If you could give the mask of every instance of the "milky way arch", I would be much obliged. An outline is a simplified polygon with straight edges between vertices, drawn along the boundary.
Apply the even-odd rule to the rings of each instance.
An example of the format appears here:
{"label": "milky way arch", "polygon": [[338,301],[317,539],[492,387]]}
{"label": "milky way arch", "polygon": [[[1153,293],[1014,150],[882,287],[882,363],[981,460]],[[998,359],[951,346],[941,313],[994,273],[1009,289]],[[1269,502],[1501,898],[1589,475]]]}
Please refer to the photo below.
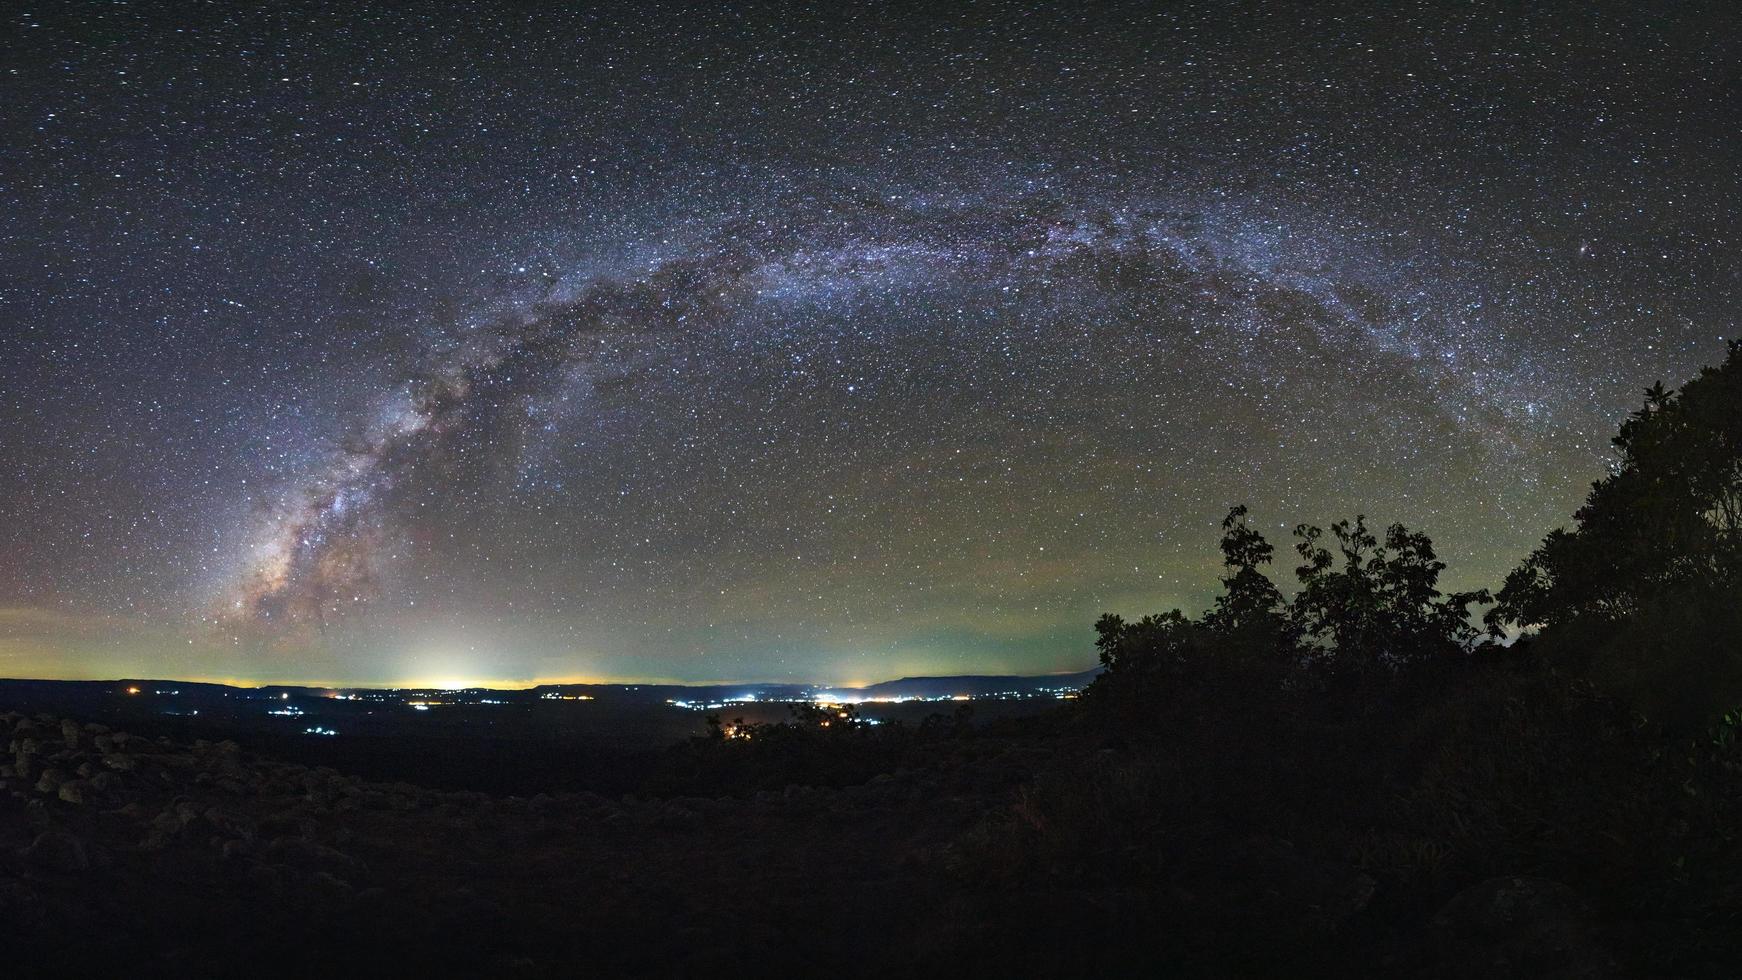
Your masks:
{"label": "milky way arch", "polygon": [[[561,280],[540,300],[444,338],[320,464],[278,489],[260,515],[243,564],[217,601],[220,620],[275,629],[319,628],[380,594],[379,553],[394,534],[396,492],[421,471],[453,465],[463,447],[482,446],[484,454],[523,453],[554,432],[540,406],[552,393],[640,362],[653,362],[685,340],[748,329],[747,344],[770,343],[766,323],[802,330],[808,318],[888,297],[994,298],[1028,315],[1043,310],[1083,331],[1116,321],[1126,351],[1142,347],[1148,330],[1217,330],[1237,339],[1278,332],[1303,356],[1302,335],[1320,348],[1383,362],[1461,424],[1520,411],[1519,372],[1459,359],[1470,344],[1470,327],[1435,321],[1444,311],[1395,292],[1395,283],[1339,279],[1316,241],[1304,250],[1281,225],[1240,224],[1232,234],[1196,215],[1153,207],[1064,208],[1053,202],[1020,201],[1004,207],[884,206],[728,222],[634,271]],[[919,333],[933,328],[923,312],[901,323],[875,322],[870,329]],[[1503,454],[1510,448],[1503,438],[1489,448]],[[1283,366],[1259,363],[1259,371],[1283,371]]]}

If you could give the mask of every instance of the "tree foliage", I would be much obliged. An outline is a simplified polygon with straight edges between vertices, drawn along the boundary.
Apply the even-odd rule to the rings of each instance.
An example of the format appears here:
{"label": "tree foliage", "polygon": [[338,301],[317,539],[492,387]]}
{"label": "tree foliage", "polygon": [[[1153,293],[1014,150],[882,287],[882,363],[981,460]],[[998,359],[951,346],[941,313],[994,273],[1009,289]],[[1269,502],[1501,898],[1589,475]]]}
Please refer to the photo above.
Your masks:
{"label": "tree foliage", "polygon": [[1131,622],[1107,613],[1097,623],[1097,650],[1113,684],[1191,671],[1211,657],[1224,666],[1268,662],[1337,673],[1396,667],[1410,660],[1467,649],[1481,634],[1468,618],[1468,605],[1488,599],[1487,592],[1443,594],[1436,587],[1444,564],[1438,560],[1428,536],[1394,523],[1382,542],[1367,529],[1364,517],[1332,525],[1333,550],[1320,528],[1303,525],[1296,530],[1300,590],[1290,602],[1264,571],[1275,555],[1273,546],[1246,522],[1247,508],[1236,505],[1222,522],[1223,586],[1211,609],[1195,620],[1177,609]]}
{"label": "tree foliage", "polygon": [[1334,552],[1320,528],[1301,524],[1296,530],[1296,550],[1303,562],[1295,571],[1302,587],[1290,606],[1292,622],[1312,654],[1333,655],[1338,668],[1361,670],[1466,648],[1481,635],[1468,619],[1469,605],[1490,599],[1486,590],[1443,595],[1436,586],[1445,564],[1438,559],[1429,536],[1392,523],[1381,542],[1366,526],[1364,515],[1352,522],[1344,521],[1331,525]]}
{"label": "tree foliage", "polygon": [[1571,528],[1554,530],[1507,578],[1487,619],[1491,628],[1535,631],[1535,647],[1578,666],[1634,703],[1647,717],[1677,728],[1697,729],[1742,697],[1742,343],[1732,343],[1722,366],[1704,369],[1677,393],[1659,383],[1646,390],[1642,407],[1626,418],[1614,440],[1617,458],[1608,475],[1594,483]]}
{"label": "tree foliage", "polygon": [[1254,628],[1281,632],[1285,621],[1280,611],[1286,604],[1281,592],[1261,569],[1272,561],[1274,549],[1261,534],[1246,524],[1247,509],[1244,504],[1233,507],[1221,523],[1223,534],[1220,544],[1227,572],[1222,579],[1224,592],[1216,598],[1214,608],[1203,616],[1205,627],[1221,632],[1230,633]]}
{"label": "tree foliage", "polygon": [[1294,529],[1297,589],[1289,599],[1266,574],[1275,550],[1248,522],[1245,506],[1234,507],[1222,522],[1223,587],[1210,609],[1195,619],[1177,609],[1130,623],[1109,614],[1097,622],[1097,645],[1111,685],[1166,676],[1202,684],[1231,683],[1230,664],[1286,664],[1307,688],[1334,677],[1374,677],[1417,664],[1441,664],[1478,647],[1484,634],[1470,619],[1472,605],[1494,602],[1484,621],[1495,639],[1520,628],[1533,636],[1523,647],[1580,670],[1669,727],[1699,726],[1742,700],[1742,342],[1737,342],[1721,366],[1704,369],[1678,392],[1656,383],[1618,430],[1615,465],[1592,487],[1571,528],[1556,529],[1508,576],[1496,597],[1483,590],[1443,593],[1438,582],[1445,568],[1427,535],[1396,523],[1378,532],[1361,516],[1322,528],[1303,524]]}
{"label": "tree foliage", "polygon": [[1619,456],[1609,475],[1594,483],[1570,530],[1555,530],[1506,580],[1488,620],[1497,627],[1560,626],[1583,620],[1615,622],[1631,618],[1664,599],[1703,601],[1723,596],[1734,598],[1742,584],[1742,342],[1732,342],[1723,365],[1704,369],[1678,393],[1657,384],[1646,391],[1643,406],[1625,421],[1613,441]]}

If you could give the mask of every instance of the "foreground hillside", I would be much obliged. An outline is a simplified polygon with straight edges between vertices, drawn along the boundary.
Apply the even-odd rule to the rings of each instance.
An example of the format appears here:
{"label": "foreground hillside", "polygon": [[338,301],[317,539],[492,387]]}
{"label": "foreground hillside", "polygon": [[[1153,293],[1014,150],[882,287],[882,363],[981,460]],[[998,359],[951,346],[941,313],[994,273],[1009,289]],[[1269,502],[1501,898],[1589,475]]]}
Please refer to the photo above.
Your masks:
{"label": "foreground hillside", "polygon": [[183,744],[146,740],[61,718],[6,715],[0,723],[12,749],[0,812],[0,925],[9,959],[67,975],[88,975],[117,965],[175,975],[316,970],[341,954],[352,967],[539,976],[591,971],[702,971],[738,963],[901,961],[968,938],[949,934],[971,923],[938,918],[953,844],[1007,802],[1011,784],[1045,762],[1046,749],[991,741],[950,743],[927,771],[894,773],[836,791],[794,787],[744,798],[607,799],[591,794],[498,798],[360,781],[326,769],[253,758],[231,742]]}
{"label": "foreground hillside", "polygon": [[[1494,853],[1484,860],[1513,863],[1486,877],[1458,848],[1494,852],[1471,826],[1468,841],[1409,838],[1386,826],[1327,838],[1311,812],[1287,810],[1298,787],[1277,784],[1278,813],[1225,814],[1266,794],[1236,753],[1227,777],[1209,777],[1177,751],[1105,737],[1065,722],[904,742],[895,768],[843,786],[792,784],[742,795],[685,796],[670,787],[686,766],[741,763],[727,742],[678,749],[662,796],[604,798],[590,793],[504,797],[377,783],[252,755],[235,744],[144,739],[69,719],[8,714],[0,722],[10,753],[0,787],[0,943],[31,975],[307,975],[342,961],[347,974],[543,976],[813,969],[856,975],[892,970],[1078,974],[1143,970],[1190,974],[1367,972],[1394,975],[1614,976],[1633,969],[1685,926],[1628,919],[1625,906],[1543,875],[1548,861]],[[819,742],[846,761],[868,756]]]}

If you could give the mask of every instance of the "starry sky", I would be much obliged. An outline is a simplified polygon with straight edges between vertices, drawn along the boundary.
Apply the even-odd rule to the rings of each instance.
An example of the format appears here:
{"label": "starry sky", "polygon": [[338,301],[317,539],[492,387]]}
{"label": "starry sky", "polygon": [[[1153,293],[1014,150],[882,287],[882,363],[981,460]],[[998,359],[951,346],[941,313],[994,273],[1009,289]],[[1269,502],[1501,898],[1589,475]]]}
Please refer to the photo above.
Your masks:
{"label": "starry sky", "polygon": [[1742,8],[1730,2],[1387,3],[937,4],[417,4],[43,3],[10,6],[0,33],[0,675],[403,684],[593,679],[872,681],[908,674],[1069,670],[1091,664],[1094,616],[1206,606],[1217,587],[1216,521],[1235,502],[1285,551],[1291,526],[1363,513],[1432,533],[1457,588],[1490,585],[1573,509],[1607,462],[1609,436],[1645,386],[1720,360],[1742,296]]}

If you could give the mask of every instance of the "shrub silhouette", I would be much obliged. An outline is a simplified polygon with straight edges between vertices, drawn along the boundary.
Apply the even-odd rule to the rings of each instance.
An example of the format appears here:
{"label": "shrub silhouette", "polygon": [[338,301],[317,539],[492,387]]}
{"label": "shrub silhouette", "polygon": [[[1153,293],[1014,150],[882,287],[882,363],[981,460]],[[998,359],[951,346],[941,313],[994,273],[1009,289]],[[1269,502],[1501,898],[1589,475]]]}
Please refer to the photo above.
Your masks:
{"label": "shrub silhouette", "polygon": [[[1742,347],[1732,346],[1728,360],[1674,393],[1655,385],[1617,435],[1618,463],[1574,518],[1508,576],[1482,631],[1469,614],[1488,592],[1442,592],[1444,566],[1427,535],[1400,525],[1371,529],[1364,518],[1295,529],[1296,587],[1290,596],[1267,575],[1276,552],[1236,506],[1222,522],[1222,591],[1199,616],[1176,609],[1130,621],[1108,613],[1094,624],[1103,674],[1071,711],[1095,750],[1013,792],[1005,821],[984,829],[969,868],[991,896],[1068,896],[1046,907],[1045,926],[1084,938],[1057,967],[1082,972],[1107,963],[1164,975],[1284,975],[1309,962],[1343,975],[1470,975],[1501,961],[1479,935],[1450,946],[1432,923],[1484,884],[1528,875],[1590,907],[1592,918],[1563,934],[1539,967],[1622,962],[1618,975],[1730,976],[1742,951],[1735,910],[1742,906],[1742,836],[1742,591]],[[990,936],[977,967],[1044,973],[1046,946],[1022,941],[1041,919]],[[1156,935],[1133,938],[1124,922],[1167,923]],[[1117,894],[1118,926],[1093,899]],[[1510,646],[1497,641],[1522,627],[1527,635]]]}
{"label": "shrub silhouette", "polygon": [[1275,683],[1286,682],[1277,666],[1296,671],[1299,683],[1394,669],[1410,662],[1470,649],[1482,634],[1469,620],[1469,605],[1489,600],[1487,591],[1441,594],[1436,585],[1445,565],[1438,560],[1428,535],[1391,524],[1382,542],[1367,529],[1364,516],[1331,525],[1332,550],[1322,529],[1304,524],[1296,528],[1299,592],[1289,601],[1263,571],[1275,552],[1272,545],[1246,522],[1245,505],[1233,507],[1222,522],[1223,590],[1211,609],[1195,620],[1177,609],[1130,622],[1108,613],[1096,622],[1096,645],[1105,673],[1098,693],[1105,699],[1114,687],[1146,691],[1165,680],[1175,687],[1200,684],[1239,670],[1247,682],[1257,682],[1259,672]]}
{"label": "shrub silhouette", "polygon": [[1742,582],[1742,342],[1733,342],[1722,366],[1704,369],[1678,393],[1657,384],[1645,392],[1645,404],[1625,421],[1613,441],[1620,457],[1611,473],[1594,484],[1571,530],[1555,530],[1507,579],[1489,619],[1499,625],[1554,626],[1585,618],[1617,620],[1636,614],[1661,594],[1733,594]]}
{"label": "shrub silhouette", "polygon": [[1594,483],[1571,528],[1554,530],[1507,579],[1486,619],[1491,628],[1538,631],[1541,649],[1592,671],[1593,676],[1629,696],[1652,718],[1679,728],[1699,728],[1742,696],[1742,417],[1742,343],[1732,342],[1723,365],[1704,369],[1678,393],[1657,383],[1645,392],[1644,405],[1624,422],[1613,442],[1619,456],[1609,475]]}
{"label": "shrub silhouette", "polygon": [[1364,517],[1358,516],[1353,523],[1345,521],[1332,525],[1335,553],[1324,542],[1324,531],[1304,524],[1296,529],[1297,550],[1303,562],[1295,571],[1302,587],[1288,608],[1294,626],[1311,656],[1328,662],[1333,671],[1357,673],[1469,648],[1481,634],[1469,621],[1469,605],[1490,600],[1486,590],[1444,595],[1437,588],[1439,574],[1446,566],[1437,559],[1429,536],[1392,523],[1382,542],[1367,529]]}

